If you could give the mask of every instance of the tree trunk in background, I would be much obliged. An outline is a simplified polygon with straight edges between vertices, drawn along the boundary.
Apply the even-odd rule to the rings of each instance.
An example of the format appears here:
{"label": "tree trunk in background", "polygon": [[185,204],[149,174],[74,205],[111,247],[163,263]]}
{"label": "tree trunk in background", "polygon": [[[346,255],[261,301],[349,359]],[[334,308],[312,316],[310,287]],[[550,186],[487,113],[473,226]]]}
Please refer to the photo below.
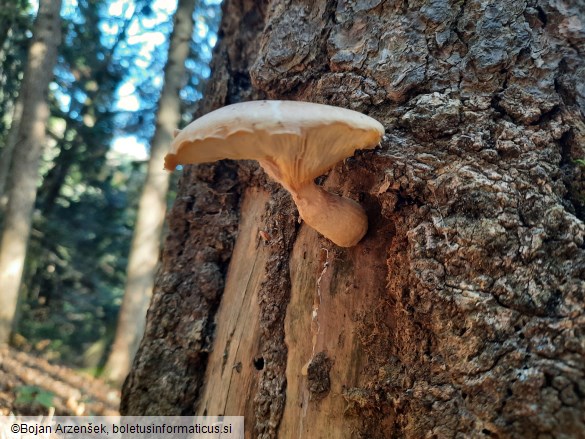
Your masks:
{"label": "tree trunk in background", "polygon": [[383,121],[388,133],[378,150],[360,152],[331,171],[323,186],[360,202],[368,213],[370,229],[364,240],[352,248],[342,250],[296,220],[296,211],[288,194],[267,179],[255,164],[226,162],[185,168],[169,219],[170,229],[148,316],[145,334],[122,394],[123,414],[173,414],[246,415],[246,437],[276,438],[497,437],[579,437],[585,435],[585,316],[584,177],[574,160],[585,156],[585,60],[584,9],[546,0],[494,2],[484,0],[427,2],[227,0],[204,111],[234,102],[262,97],[314,101],[355,109]]}
{"label": "tree trunk in background", "polygon": [[23,111],[12,161],[12,166],[8,184],[8,199],[0,248],[0,343],[8,342],[18,299],[18,293],[22,276],[37,189],[39,163],[45,140],[45,134],[49,113],[47,102],[48,85],[51,80],[61,36],[60,21],[61,0],[40,0],[38,15],[33,29],[34,39],[30,47],[21,90]]}
{"label": "tree trunk in background", "polygon": [[129,372],[133,359],[144,331],[146,313],[152,292],[157,263],[159,258],[161,234],[165,217],[168,187],[170,174],[163,170],[164,159],[173,136],[174,130],[178,128],[181,119],[180,102],[180,91],[184,84],[186,75],[185,62],[188,55],[193,31],[193,16],[197,0],[180,0],[175,15],[174,24],[164,76],[165,80],[159,103],[155,133],[152,141],[150,159],[143,191],[141,195],[132,244],[130,251],[123,302],[120,311],[115,338],[105,369],[105,378],[121,384]]}

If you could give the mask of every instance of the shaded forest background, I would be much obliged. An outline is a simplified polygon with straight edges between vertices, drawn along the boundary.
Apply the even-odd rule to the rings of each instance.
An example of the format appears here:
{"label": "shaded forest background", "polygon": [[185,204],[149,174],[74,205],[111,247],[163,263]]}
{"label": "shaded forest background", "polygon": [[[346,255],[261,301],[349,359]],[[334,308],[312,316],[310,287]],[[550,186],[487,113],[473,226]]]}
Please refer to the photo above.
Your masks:
{"label": "shaded forest background", "polygon": [[[141,144],[148,146],[155,130],[155,120],[173,24],[174,3],[149,0],[120,1],[112,0],[66,0],[61,10],[61,39],[48,97],[50,113],[38,180],[38,191],[11,344],[19,349],[40,353],[44,357],[98,374],[103,367],[114,336],[119,308],[122,301],[128,258],[139,197],[146,174],[148,158],[141,149]],[[8,148],[19,96],[23,93],[22,83],[38,5],[27,0],[0,0],[0,223],[2,227],[7,204],[7,182],[11,167]],[[197,107],[205,80],[209,75],[209,62],[220,15],[219,1],[195,1],[194,28],[180,96],[183,122],[188,122]]]}

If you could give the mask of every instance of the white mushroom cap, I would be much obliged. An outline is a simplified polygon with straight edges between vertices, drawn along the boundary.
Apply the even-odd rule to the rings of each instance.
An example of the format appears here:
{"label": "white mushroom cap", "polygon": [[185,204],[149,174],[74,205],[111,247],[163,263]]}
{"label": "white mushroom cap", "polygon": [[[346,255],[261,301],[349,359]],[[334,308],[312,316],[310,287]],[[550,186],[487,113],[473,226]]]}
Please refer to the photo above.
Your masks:
{"label": "white mushroom cap", "polygon": [[383,126],[375,120],[355,111],[326,105],[293,101],[254,101],[230,105],[212,112],[194,121],[179,133],[171,144],[171,151],[165,159],[165,168],[171,170],[178,164],[187,164],[211,162],[223,159],[246,159],[265,160],[276,164],[287,186],[311,180],[324,173],[338,162],[354,154],[356,149],[373,148],[378,144],[384,132]]}
{"label": "white mushroom cap", "polygon": [[253,101],[230,105],[212,112],[194,121],[177,134],[171,145],[171,151],[165,158],[165,169],[172,170],[179,164],[190,164],[211,162],[223,159],[253,159],[258,161],[269,175],[278,181],[298,199],[303,187],[328,170],[338,162],[354,154],[356,149],[373,148],[379,143],[384,133],[384,128],[378,121],[355,111],[326,105],[293,101]]}

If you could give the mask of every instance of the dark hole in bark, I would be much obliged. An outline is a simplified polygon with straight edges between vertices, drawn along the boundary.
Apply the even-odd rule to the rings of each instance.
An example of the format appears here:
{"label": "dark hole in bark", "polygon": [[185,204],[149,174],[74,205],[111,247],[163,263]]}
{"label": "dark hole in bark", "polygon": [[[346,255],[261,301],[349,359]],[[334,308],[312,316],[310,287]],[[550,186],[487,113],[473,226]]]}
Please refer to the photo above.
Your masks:
{"label": "dark hole in bark", "polygon": [[264,367],[264,358],[262,357],[256,357],[258,358],[254,358],[253,363],[256,370],[262,370]]}
{"label": "dark hole in bark", "polygon": [[546,25],[548,21],[546,14],[541,6],[536,6],[536,9],[538,13],[538,16],[543,25],[546,26]]}

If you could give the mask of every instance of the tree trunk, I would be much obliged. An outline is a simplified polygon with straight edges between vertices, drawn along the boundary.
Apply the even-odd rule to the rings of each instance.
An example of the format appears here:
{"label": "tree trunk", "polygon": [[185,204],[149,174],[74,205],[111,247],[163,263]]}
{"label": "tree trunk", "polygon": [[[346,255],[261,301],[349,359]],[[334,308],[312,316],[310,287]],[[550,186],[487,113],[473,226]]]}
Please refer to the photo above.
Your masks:
{"label": "tree trunk", "polygon": [[169,220],[170,228],[141,346],[123,391],[121,411],[125,414],[173,414],[246,415],[246,437],[276,438],[497,437],[579,437],[585,435],[585,313],[584,178],[576,159],[585,156],[585,58],[584,9],[546,1],[469,2],[271,1],[263,5],[247,0],[227,0],[204,111],[234,102],[261,97],[313,101],[355,109],[379,119],[388,131],[379,150],[359,152],[330,172],[323,186],[362,203],[369,217],[369,232],[355,248],[340,249],[297,220],[290,196],[264,176],[255,164],[224,162],[185,169]]}
{"label": "tree trunk", "polygon": [[47,101],[48,85],[51,80],[61,34],[60,23],[60,14],[61,0],[40,0],[38,15],[33,29],[34,39],[30,47],[21,91],[23,108],[22,119],[19,125],[18,137],[12,160],[12,165],[8,187],[8,199],[0,247],[0,284],[2,291],[0,298],[0,343],[8,342],[15,313],[30,231],[39,175],[39,163],[45,140],[46,125],[49,114]]}
{"label": "tree trunk", "polygon": [[121,307],[113,346],[105,367],[105,378],[121,384],[129,371],[145,327],[146,313],[152,292],[157,263],[159,258],[161,234],[165,217],[169,177],[169,173],[163,170],[164,156],[173,137],[174,130],[178,128],[181,119],[180,102],[180,93],[185,81],[185,62],[188,55],[193,31],[193,15],[198,0],[180,0],[175,14],[174,27],[170,42],[168,59],[165,69],[165,80],[159,103],[155,132],[151,145],[151,153],[145,183],[140,199],[133,239],[130,251],[123,302]]}

